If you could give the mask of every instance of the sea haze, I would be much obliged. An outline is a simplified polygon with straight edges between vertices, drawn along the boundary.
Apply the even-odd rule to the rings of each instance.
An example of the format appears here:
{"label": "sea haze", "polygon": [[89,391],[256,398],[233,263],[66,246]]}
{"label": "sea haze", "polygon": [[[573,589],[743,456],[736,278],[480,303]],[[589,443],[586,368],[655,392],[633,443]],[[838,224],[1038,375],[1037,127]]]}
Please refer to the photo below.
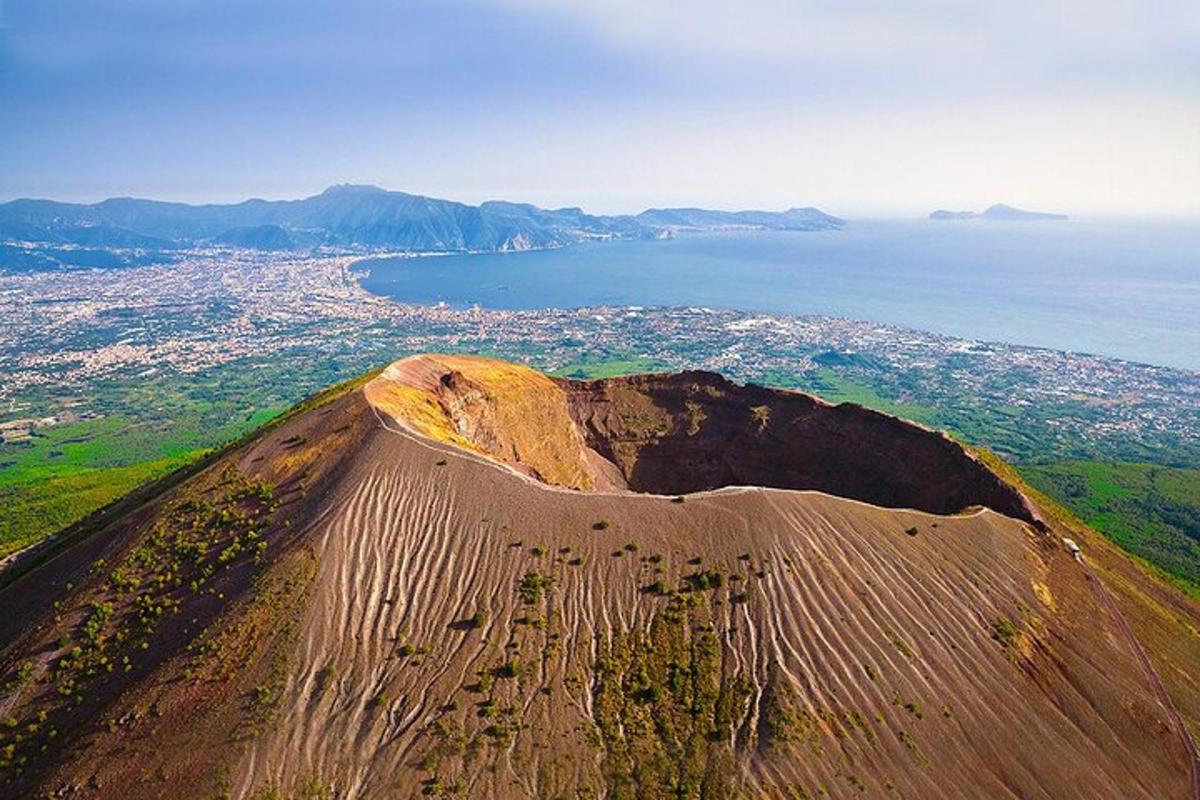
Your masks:
{"label": "sea haze", "polygon": [[673,240],[596,242],[548,251],[365,260],[357,264],[365,289],[406,303],[517,309],[606,305],[697,305],[783,313],[832,315],[888,323],[971,338],[1094,353],[1165,366],[1200,370],[1200,222],[1063,220],[1058,222],[917,221],[850,221],[842,231],[798,232],[738,232],[680,235]]}

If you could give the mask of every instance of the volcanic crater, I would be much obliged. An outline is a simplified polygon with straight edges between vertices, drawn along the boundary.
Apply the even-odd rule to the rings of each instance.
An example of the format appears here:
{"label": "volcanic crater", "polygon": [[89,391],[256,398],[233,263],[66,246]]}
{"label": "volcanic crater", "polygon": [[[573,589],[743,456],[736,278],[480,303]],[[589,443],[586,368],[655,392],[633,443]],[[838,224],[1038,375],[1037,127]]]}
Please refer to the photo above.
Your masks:
{"label": "volcanic crater", "polygon": [[983,506],[1042,527],[1030,503],[1020,492],[946,435],[854,404],[831,405],[809,394],[734,383],[715,373],[700,371],[641,375],[586,381],[551,378],[523,367],[474,356],[422,355],[396,362],[367,387],[367,396],[392,422],[413,431],[482,454],[540,481],[583,491],[601,490],[676,495],[747,486],[816,491],[886,507],[952,514]]}

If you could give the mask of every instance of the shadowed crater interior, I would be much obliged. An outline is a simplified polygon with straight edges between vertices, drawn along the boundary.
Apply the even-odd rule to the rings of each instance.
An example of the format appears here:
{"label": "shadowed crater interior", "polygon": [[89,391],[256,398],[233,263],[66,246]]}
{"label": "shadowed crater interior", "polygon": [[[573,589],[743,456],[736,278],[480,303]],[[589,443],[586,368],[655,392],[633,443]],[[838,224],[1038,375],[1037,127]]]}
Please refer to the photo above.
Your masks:
{"label": "shadowed crater interior", "polygon": [[568,394],[570,411],[588,446],[617,467],[630,491],[679,494],[730,486],[750,485],[820,491],[883,506],[912,508],[938,513],[954,513],[973,506],[986,506],[1013,517],[1032,522],[1036,521],[1025,498],[959,445],[940,433],[851,404],[829,405],[807,394],[736,384],[714,373],[695,371],[669,375],[646,375],[591,381],[559,381]]}

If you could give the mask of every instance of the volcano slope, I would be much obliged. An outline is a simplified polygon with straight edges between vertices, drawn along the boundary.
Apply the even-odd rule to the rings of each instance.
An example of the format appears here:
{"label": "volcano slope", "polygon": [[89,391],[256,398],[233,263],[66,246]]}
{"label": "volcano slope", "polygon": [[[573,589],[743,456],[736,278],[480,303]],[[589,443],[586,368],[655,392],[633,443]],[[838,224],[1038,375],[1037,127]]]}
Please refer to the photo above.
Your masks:
{"label": "volcano slope", "polygon": [[[805,395],[732,384],[708,372],[560,382],[519,366],[463,356],[419,356],[319,397],[198,469],[89,520],[5,570],[0,606],[0,796],[140,798],[628,797],[1191,798],[1195,792],[1186,730],[1200,719],[1200,609],[1086,530],[1062,518],[942,435],[853,406],[829,406]],[[1077,563],[1060,543],[1065,533],[1082,543],[1087,563]]]}

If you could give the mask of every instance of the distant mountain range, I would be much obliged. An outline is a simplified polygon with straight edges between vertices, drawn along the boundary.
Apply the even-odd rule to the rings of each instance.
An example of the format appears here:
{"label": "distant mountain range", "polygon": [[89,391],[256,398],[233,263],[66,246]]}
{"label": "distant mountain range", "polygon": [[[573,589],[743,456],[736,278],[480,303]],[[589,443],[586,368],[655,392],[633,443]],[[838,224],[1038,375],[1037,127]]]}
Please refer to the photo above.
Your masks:
{"label": "distant mountain range", "polygon": [[1003,204],[994,204],[981,213],[970,211],[954,211],[939,209],[928,215],[931,220],[951,221],[973,219],[981,219],[993,221],[1067,220],[1067,215],[1023,210]]}
{"label": "distant mountain range", "polygon": [[[697,209],[654,209],[635,216],[596,216],[575,208],[549,210],[526,204],[492,200],[477,206],[367,186],[341,185],[304,199],[291,201],[248,200],[237,204],[192,205],[131,198],[115,198],[89,205],[25,199],[0,204],[0,244],[0,266],[5,266],[14,250],[21,250],[26,268],[80,249],[103,250],[167,251],[197,245],[221,245],[264,250],[293,250],[322,246],[352,249],[433,252],[499,252],[558,247],[593,239],[666,237],[677,231],[744,229],[807,231],[838,229],[843,221],[813,208],[795,208],[782,212],[750,211],[732,212]],[[28,242],[37,247],[13,247]]]}
{"label": "distant mountain range", "polygon": [[843,221],[811,207],[789,209],[782,212],[750,211],[729,212],[692,208],[649,209],[633,218],[648,228],[673,231],[735,229],[789,230],[803,231],[822,230],[841,227]]}

